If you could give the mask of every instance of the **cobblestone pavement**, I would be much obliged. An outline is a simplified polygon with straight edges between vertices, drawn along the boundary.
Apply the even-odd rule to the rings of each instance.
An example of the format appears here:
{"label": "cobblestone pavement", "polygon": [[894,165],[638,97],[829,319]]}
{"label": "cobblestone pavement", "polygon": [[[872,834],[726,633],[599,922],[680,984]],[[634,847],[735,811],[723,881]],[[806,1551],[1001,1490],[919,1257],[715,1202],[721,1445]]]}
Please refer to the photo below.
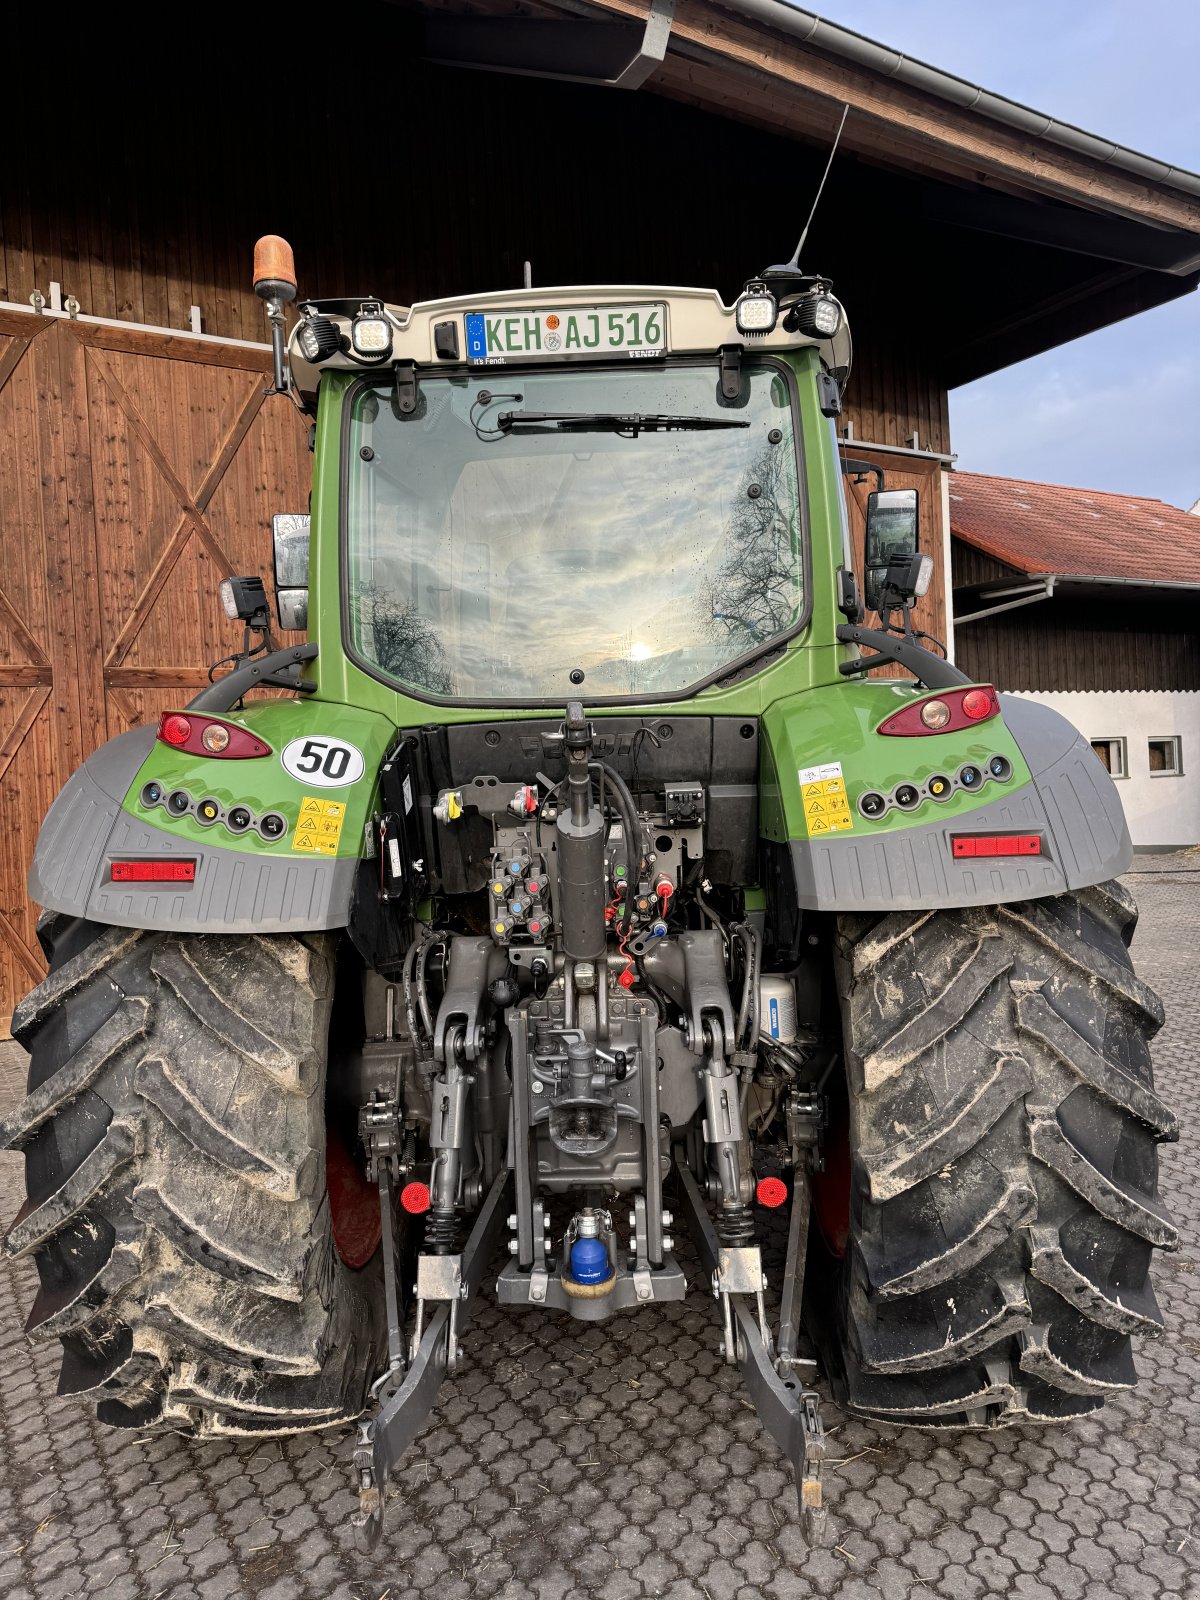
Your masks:
{"label": "cobblestone pavement", "polygon": [[[1129,881],[1144,909],[1135,949],[1141,973],[1166,997],[1169,1021],[1155,1048],[1160,1092],[1182,1114],[1184,1142],[1163,1150],[1163,1185],[1184,1241],[1156,1270],[1168,1335],[1139,1351],[1139,1389],[1067,1429],[1014,1429],[992,1436],[943,1436],[869,1426],[826,1410],[834,1448],[827,1476],[832,1545],[810,1554],[792,1522],[793,1485],[735,1378],[717,1362],[715,1304],[697,1289],[685,1303],[590,1330],[551,1314],[503,1317],[486,1304],[472,1327],[468,1367],[445,1387],[435,1418],[412,1450],[383,1544],[370,1560],[356,1554],[349,1536],[348,1431],[255,1447],[108,1433],[55,1395],[56,1350],[28,1346],[21,1331],[34,1272],[23,1262],[0,1273],[0,1596],[15,1600],[105,1595],[110,1600],[210,1600],[243,1595],[275,1600],[407,1600],[412,1596],[712,1600],[837,1596],[839,1600],[961,1600],[981,1596],[1178,1600],[1200,1596],[1200,1127],[1191,1043],[1200,1008],[1197,920],[1200,910],[1200,855],[1142,858]],[[24,1053],[0,1046],[0,1112],[22,1091]],[[0,1213],[17,1210],[20,1161],[0,1159]]]}

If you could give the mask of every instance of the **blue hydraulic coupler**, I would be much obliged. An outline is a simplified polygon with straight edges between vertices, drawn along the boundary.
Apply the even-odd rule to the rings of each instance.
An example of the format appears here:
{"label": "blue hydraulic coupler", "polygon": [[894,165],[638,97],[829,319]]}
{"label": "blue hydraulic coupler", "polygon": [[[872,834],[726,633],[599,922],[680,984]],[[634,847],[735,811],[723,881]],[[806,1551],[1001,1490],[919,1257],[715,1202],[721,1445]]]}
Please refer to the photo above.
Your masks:
{"label": "blue hydraulic coupler", "polygon": [[595,1237],[577,1237],[572,1244],[569,1263],[569,1274],[574,1281],[580,1284],[598,1284],[606,1281],[613,1274],[605,1241]]}

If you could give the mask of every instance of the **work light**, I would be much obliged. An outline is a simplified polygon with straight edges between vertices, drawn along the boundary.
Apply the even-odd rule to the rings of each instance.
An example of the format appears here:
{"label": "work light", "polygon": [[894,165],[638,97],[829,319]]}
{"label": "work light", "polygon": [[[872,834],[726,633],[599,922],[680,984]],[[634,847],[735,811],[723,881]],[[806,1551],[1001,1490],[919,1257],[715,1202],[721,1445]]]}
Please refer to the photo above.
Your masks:
{"label": "work light", "polygon": [[914,599],[924,596],[928,591],[933,573],[933,558],[927,554],[914,553],[898,555],[892,558],[887,567],[884,582],[885,588],[903,599]]}
{"label": "work light", "polygon": [[386,359],[392,352],[392,327],[378,302],[365,302],[353,320],[351,328],[351,341],[355,353],[361,360],[374,362]]}
{"label": "work light", "polygon": [[772,331],[776,323],[779,308],[775,297],[761,280],[749,282],[735,303],[735,320],[738,331],[745,335],[764,335]]}
{"label": "work light", "polygon": [[829,338],[836,334],[841,324],[842,312],[838,301],[826,294],[806,295],[795,303],[788,316],[788,326],[811,336]]}
{"label": "work light", "polygon": [[265,590],[262,579],[256,576],[234,576],[221,581],[218,586],[218,593],[226,616],[231,620],[242,620],[248,622],[266,611],[267,605]]}
{"label": "work light", "polygon": [[312,316],[304,319],[297,328],[296,341],[300,353],[308,363],[317,364],[337,353],[341,347],[341,335],[336,323],[330,317]]}

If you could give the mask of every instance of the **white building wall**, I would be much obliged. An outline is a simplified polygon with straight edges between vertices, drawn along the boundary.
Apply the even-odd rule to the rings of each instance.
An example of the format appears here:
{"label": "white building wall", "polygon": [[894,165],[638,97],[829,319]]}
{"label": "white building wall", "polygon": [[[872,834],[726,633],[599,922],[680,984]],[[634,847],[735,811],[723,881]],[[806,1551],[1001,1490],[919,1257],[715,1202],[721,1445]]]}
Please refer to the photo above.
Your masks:
{"label": "white building wall", "polygon": [[[1125,738],[1129,775],[1115,779],[1136,848],[1188,847],[1200,842],[1200,692],[1150,691],[1091,691],[1087,692],[1024,692],[1022,696],[1048,705],[1070,720],[1088,740]],[[1181,741],[1182,775],[1151,775],[1148,740],[1178,735]]]}

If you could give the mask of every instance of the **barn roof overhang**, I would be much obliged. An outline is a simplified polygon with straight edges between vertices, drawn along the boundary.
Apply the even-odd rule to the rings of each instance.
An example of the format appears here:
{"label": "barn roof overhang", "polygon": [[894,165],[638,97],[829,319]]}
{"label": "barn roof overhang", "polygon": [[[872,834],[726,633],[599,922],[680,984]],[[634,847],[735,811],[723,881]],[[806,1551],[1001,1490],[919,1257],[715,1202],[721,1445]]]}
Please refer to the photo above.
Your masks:
{"label": "barn roof overhang", "polygon": [[[401,0],[409,11],[422,13],[422,49],[439,63],[651,92],[769,131],[809,148],[816,174],[846,105],[849,109],[826,204],[853,220],[864,249],[873,242],[904,256],[906,277],[925,260],[926,292],[954,334],[940,360],[943,382],[952,387],[1188,292],[1200,282],[1200,177],[1078,129],[896,52],[781,0],[523,0],[517,15],[512,0],[468,0],[452,14],[421,0]],[[787,185],[788,204],[804,209],[807,167],[800,157]],[[871,222],[890,199],[887,239],[870,241]],[[731,224],[754,191],[752,174],[744,194],[727,197]],[[779,190],[764,173],[759,192],[784,212]],[[798,232],[803,217],[789,212],[780,219],[784,233]]]}
{"label": "barn roof overhang", "polygon": [[1014,569],[1014,578],[955,586],[953,590],[955,626],[996,616],[1055,599],[1089,602],[1101,607],[1118,608],[1129,603],[1164,604],[1184,603],[1200,593],[1200,582],[1050,573],[1038,571],[1020,574]]}

